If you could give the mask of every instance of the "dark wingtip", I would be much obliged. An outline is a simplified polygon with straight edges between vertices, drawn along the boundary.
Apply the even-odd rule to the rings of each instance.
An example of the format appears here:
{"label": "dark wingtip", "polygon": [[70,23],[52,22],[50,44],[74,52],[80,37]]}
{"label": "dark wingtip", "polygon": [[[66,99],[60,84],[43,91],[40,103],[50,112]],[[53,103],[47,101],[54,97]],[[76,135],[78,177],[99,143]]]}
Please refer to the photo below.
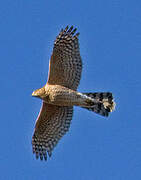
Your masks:
{"label": "dark wingtip", "polygon": [[48,151],[48,155],[50,158],[52,154],[51,151]]}
{"label": "dark wingtip", "polygon": [[47,161],[47,154],[46,151],[43,155],[45,161]]}
{"label": "dark wingtip", "polygon": [[77,32],[75,36],[77,39],[80,34],[79,31],[78,34]]}
{"label": "dark wingtip", "polygon": [[68,29],[69,27],[68,24],[64,30],[65,33]]}
{"label": "dark wingtip", "polygon": [[78,29],[76,27],[71,33],[72,35],[75,34],[76,30]]}
{"label": "dark wingtip", "polygon": [[68,31],[69,34],[73,29],[73,26],[71,26]]}
{"label": "dark wingtip", "polygon": [[40,158],[39,157],[39,154],[37,152],[36,154],[36,159]]}
{"label": "dark wingtip", "polygon": [[44,155],[40,154],[40,160],[43,161],[43,156]]}
{"label": "dark wingtip", "polygon": [[44,156],[44,160],[47,161],[47,156]]}
{"label": "dark wingtip", "polygon": [[[71,33],[71,35],[74,35],[75,32],[77,31],[77,28],[74,28],[73,24],[72,26],[70,26],[70,28],[69,28],[69,25],[66,26],[64,30],[61,29],[61,33],[63,30],[64,32]],[[77,33],[75,36],[77,37],[77,36],[79,36],[80,33]],[[74,28],[74,29],[73,28]]]}
{"label": "dark wingtip", "polygon": [[35,153],[36,159],[40,159],[42,162],[43,160],[47,161],[47,154],[43,154]]}

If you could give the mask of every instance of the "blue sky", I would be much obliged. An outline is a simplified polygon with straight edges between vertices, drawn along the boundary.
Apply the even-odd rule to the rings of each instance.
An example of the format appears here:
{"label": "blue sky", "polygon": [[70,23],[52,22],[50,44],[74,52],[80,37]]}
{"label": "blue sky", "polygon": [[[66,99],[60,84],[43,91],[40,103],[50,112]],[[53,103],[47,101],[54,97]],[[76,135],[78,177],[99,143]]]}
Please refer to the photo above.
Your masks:
{"label": "blue sky", "polygon": [[[44,0],[40,1],[34,0],[26,1],[16,0],[12,1],[8,0],[2,0],[0,7],[0,62],[1,98],[0,102],[1,116],[0,136],[1,138],[0,163],[0,180],[40,180],[54,180],[58,179],[63,180],[119,180],[141,180],[141,119],[140,112],[141,104],[140,100],[141,84],[141,28],[141,2],[136,0],[111,0],[63,1],[56,0],[50,1]],[[86,110],[76,107],[69,133],[63,137],[53,152],[52,156],[47,162],[43,162],[36,160],[32,153],[31,140],[35,123],[41,104],[40,100],[31,97],[32,91],[43,86],[47,81],[49,59],[51,54],[54,40],[61,28],[67,25],[75,25],[80,33],[80,50],[83,62],[83,70],[81,82],[78,90],[82,92],[107,91],[113,92],[117,104],[116,109],[109,118],[104,118]]]}

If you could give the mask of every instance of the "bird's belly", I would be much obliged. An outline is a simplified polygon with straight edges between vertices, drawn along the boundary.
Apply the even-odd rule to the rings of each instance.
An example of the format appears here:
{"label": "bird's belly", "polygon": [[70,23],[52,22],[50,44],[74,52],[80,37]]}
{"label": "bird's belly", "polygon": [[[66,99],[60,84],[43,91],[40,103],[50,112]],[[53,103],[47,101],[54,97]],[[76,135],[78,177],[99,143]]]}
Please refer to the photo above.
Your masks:
{"label": "bird's belly", "polygon": [[53,104],[60,106],[71,106],[75,105],[78,100],[77,101],[77,96],[75,94],[69,93],[66,92],[66,93],[61,94],[57,93],[53,96],[50,98],[50,103]]}
{"label": "bird's belly", "polygon": [[80,94],[76,91],[69,89],[68,88],[57,85],[56,86],[52,86],[48,87],[50,88],[48,92],[49,92],[48,95],[49,95],[48,98],[45,98],[44,101],[50,104],[52,104],[60,106],[68,106],[81,105],[81,104],[83,100]]}

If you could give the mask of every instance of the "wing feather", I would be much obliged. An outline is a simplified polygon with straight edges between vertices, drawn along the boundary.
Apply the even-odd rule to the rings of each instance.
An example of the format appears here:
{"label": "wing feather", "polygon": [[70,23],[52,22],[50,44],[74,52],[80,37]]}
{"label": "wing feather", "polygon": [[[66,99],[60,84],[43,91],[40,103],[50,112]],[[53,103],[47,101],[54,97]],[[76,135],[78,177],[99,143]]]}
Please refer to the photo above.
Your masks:
{"label": "wing feather", "polygon": [[51,155],[53,150],[56,145],[62,136],[69,130],[70,124],[72,117],[73,111],[73,107],[68,107],[51,105],[43,102],[43,104],[40,111],[35,127],[35,130],[33,135],[32,140],[33,153],[35,153],[38,160],[39,156],[42,161],[43,159],[47,160],[47,152],[50,157]]}
{"label": "wing feather", "polygon": [[51,84],[56,84],[64,86],[71,89],[76,90],[79,84],[81,78],[82,66],[82,62],[80,54],[79,47],[78,39],[79,33],[75,33],[77,29],[73,29],[73,27],[72,25],[69,29],[68,25],[64,30],[61,30],[54,43],[53,53],[52,54],[49,67],[49,74],[48,83]]}

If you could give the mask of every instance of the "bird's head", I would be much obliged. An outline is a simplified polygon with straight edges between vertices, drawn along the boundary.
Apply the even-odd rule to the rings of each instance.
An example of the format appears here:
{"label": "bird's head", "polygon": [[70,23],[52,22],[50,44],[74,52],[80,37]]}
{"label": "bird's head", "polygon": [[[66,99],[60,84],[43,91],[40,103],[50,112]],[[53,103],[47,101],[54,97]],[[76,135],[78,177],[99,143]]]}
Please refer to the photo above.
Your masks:
{"label": "bird's head", "polygon": [[45,97],[46,96],[45,92],[45,88],[44,87],[39,89],[38,89],[34,91],[33,90],[32,96],[35,97],[41,98],[41,99]]}

